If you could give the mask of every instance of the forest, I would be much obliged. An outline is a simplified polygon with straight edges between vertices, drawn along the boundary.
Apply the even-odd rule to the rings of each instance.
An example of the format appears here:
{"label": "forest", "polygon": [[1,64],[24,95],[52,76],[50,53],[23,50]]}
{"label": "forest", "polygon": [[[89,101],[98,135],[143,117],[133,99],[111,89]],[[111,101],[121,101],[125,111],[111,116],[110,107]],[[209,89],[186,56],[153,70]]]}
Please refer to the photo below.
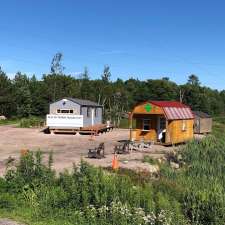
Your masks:
{"label": "forest", "polygon": [[110,120],[119,125],[120,121],[131,109],[137,102],[148,100],[176,100],[188,104],[194,110],[199,110],[214,115],[223,115],[225,111],[225,90],[219,91],[201,85],[198,76],[193,74],[189,75],[185,84],[179,85],[172,81],[167,76],[160,79],[151,79],[143,80],[135,79],[131,77],[126,80],[119,79],[113,80],[111,74],[109,65],[104,66],[102,74],[100,74],[98,79],[92,79],[87,67],[85,67],[83,73],[76,77],[64,73],[64,68],[61,63],[62,53],[57,53],[52,60],[49,74],[43,74],[40,80],[34,75],[31,77],[21,72],[17,72],[14,78],[10,79],[1,67],[0,70],[0,115],[4,115],[8,118],[20,118],[32,116],[37,116],[42,117],[48,113],[49,102],[50,103],[64,97],[72,97],[92,100],[104,106],[104,119]]}

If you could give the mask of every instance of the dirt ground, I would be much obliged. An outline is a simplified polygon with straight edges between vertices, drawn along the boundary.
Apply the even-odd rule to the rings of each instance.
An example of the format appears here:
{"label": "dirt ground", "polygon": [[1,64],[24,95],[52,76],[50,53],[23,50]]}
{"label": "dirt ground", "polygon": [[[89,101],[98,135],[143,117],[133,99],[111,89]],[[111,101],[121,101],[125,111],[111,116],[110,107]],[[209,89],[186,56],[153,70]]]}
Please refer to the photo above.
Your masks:
{"label": "dirt ground", "polygon": [[[119,141],[128,140],[129,134],[129,130],[121,129],[115,129],[110,132],[96,136],[92,139],[90,135],[55,134],[53,135],[49,134],[45,134],[38,129],[24,128],[18,128],[11,126],[0,126],[0,175],[2,176],[5,172],[5,163],[9,156],[18,159],[21,149],[28,149],[34,151],[39,149],[45,153],[53,151],[54,167],[58,173],[66,169],[71,169],[74,163],[78,164],[82,158],[91,164],[98,166],[107,167],[112,165],[113,149],[115,145],[119,144]],[[119,167],[128,168],[138,170],[147,170],[153,172],[157,171],[157,168],[147,163],[142,162],[144,155],[149,155],[155,158],[162,157],[164,153],[172,150],[172,147],[167,147],[155,145],[152,148],[142,152],[133,151],[132,153],[118,156],[119,160]],[[105,149],[106,157],[103,159],[88,159],[87,156],[88,149],[96,147],[103,141],[105,144]]]}
{"label": "dirt ground", "polygon": [[7,219],[0,219],[0,225],[23,225],[21,224],[20,224],[14,221]]}

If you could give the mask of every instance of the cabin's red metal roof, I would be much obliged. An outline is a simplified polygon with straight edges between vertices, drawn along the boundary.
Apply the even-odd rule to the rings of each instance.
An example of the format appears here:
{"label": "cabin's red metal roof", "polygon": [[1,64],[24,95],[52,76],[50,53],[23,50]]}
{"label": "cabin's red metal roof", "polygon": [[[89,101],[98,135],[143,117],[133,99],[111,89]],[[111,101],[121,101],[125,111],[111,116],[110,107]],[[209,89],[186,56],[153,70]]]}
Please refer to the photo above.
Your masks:
{"label": "cabin's red metal roof", "polygon": [[193,113],[192,112],[190,108],[188,107],[163,107],[163,109],[167,119],[170,120],[187,119],[194,119]]}
{"label": "cabin's red metal roof", "polygon": [[150,101],[152,104],[160,107],[168,107],[183,108],[189,108],[188,106],[182,103],[175,101]]}
{"label": "cabin's red metal roof", "polygon": [[162,108],[164,112],[167,119],[168,120],[188,119],[194,119],[194,116],[190,107],[182,103],[175,101],[150,101],[150,103],[157,106]]}

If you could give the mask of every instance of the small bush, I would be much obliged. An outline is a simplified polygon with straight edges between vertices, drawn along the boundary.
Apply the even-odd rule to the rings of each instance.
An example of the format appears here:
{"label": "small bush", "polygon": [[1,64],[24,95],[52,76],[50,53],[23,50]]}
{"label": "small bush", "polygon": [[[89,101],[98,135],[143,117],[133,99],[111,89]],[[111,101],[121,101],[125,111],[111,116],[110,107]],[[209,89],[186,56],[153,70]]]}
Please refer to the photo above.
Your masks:
{"label": "small bush", "polygon": [[38,117],[34,117],[32,116],[33,117],[24,118],[20,120],[20,122],[19,126],[22,128],[27,128],[38,127],[43,126],[44,122],[44,120],[43,119]]}
{"label": "small bush", "polygon": [[151,157],[146,155],[145,157],[144,155],[143,162],[146,162],[152,165],[157,165],[158,163],[159,162],[155,159]]}
{"label": "small bush", "polygon": [[0,194],[0,209],[9,209],[11,210],[15,208],[16,204],[16,200],[15,196],[9,193],[4,193]]}

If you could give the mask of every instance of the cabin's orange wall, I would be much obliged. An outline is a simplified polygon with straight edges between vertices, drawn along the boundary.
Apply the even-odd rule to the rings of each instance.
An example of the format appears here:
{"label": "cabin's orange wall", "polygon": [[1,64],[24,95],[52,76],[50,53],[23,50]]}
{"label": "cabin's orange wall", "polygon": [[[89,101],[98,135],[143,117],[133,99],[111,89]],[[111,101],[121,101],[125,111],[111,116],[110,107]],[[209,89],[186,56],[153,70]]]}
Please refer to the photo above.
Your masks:
{"label": "cabin's orange wall", "polygon": [[[131,130],[130,138],[134,140],[139,140],[143,138],[145,140],[150,140],[157,141],[157,116],[162,115],[164,115],[163,109],[150,103],[146,102],[138,105],[133,109],[130,119],[136,119],[136,127]],[[194,120],[193,119],[184,120],[186,121],[186,130],[182,132],[182,120],[179,120],[167,121],[166,142],[165,144],[173,144],[180,143],[193,139],[194,132],[193,129]],[[151,119],[151,129],[148,131],[142,131],[143,127],[143,119]],[[152,108],[150,112],[147,112],[145,108],[146,104],[151,104]]]}
{"label": "cabin's orange wall", "polygon": [[[139,140],[143,139],[147,141],[151,140],[156,141],[157,141],[157,116],[160,115],[164,115],[163,109],[150,103],[146,102],[147,103],[142,103],[136,106],[133,110],[131,116],[132,119],[136,119],[136,127],[132,130],[130,139]],[[150,126],[151,129],[148,131],[143,131],[143,119],[151,119]],[[152,107],[150,112],[147,112],[145,108],[146,104],[150,104],[151,106]]]}
{"label": "cabin's orange wall", "polygon": [[183,120],[176,120],[170,121],[168,122],[168,126],[166,138],[166,142],[173,144],[185,142],[189,140],[193,139],[194,133],[193,127],[194,121],[193,119],[187,119],[189,120],[185,120],[186,124],[186,129],[184,132],[182,129]]}
{"label": "cabin's orange wall", "polygon": [[[181,120],[168,121],[168,125],[166,130],[166,140],[165,144],[175,144],[185,142],[189,140],[193,139],[194,134],[193,127],[194,121],[191,119],[187,120],[185,120],[186,122],[186,129],[184,132],[182,129],[182,125],[183,121]],[[131,132],[131,139],[139,141],[139,140],[143,139],[147,141],[151,140],[156,142],[157,140],[157,118],[153,115],[151,115],[151,129],[148,131],[142,131],[143,127],[143,123],[141,118],[137,118],[136,121],[136,128],[134,128]],[[144,118],[149,119],[149,115],[148,117],[144,117]]]}

